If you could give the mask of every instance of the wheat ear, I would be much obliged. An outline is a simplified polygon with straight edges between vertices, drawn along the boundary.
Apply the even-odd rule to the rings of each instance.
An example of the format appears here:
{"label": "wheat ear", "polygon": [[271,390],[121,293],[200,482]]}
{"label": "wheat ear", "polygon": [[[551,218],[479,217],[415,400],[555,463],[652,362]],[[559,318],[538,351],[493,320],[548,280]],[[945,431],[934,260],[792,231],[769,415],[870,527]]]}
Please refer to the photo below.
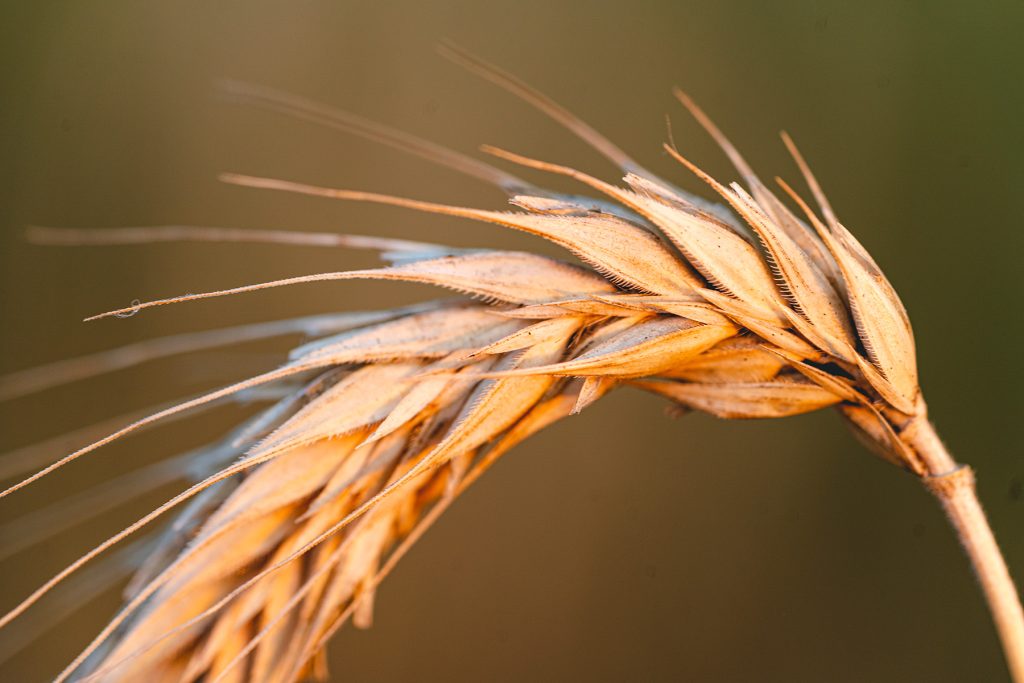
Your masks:
{"label": "wheat ear", "polygon": [[[271,408],[209,448],[131,475],[129,486],[142,490],[181,478],[191,486],[79,559],[0,619],[5,627],[64,580],[80,580],[79,567],[168,511],[180,508],[177,518],[140,553],[109,567],[135,566],[122,609],[56,680],[289,682],[326,675],[324,649],[328,639],[347,619],[362,627],[370,625],[375,591],[394,564],[465,488],[513,446],[539,429],[583,409],[612,389],[629,386],[660,394],[684,408],[727,418],[777,418],[832,406],[876,453],[919,478],[941,503],[973,564],[999,632],[1013,680],[1024,683],[1024,619],[1017,593],[976,496],[973,471],[952,459],[930,424],[919,387],[913,335],[903,304],[875,261],[838,219],[793,142],[783,136],[819,208],[820,216],[780,180],[802,217],[767,187],[706,115],[680,90],[675,95],[727,153],[745,184],[720,184],[668,145],[665,152],[710,186],[720,204],[690,195],[654,175],[568,111],[508,74],[448,45],[447,56],[540,108],[622,169],[620,185],[566,167],[491,148],[484,149],[505,162],[573,178],[594,197],[546,191],[493,165],[336,109],[267,88],[228,82],[228,97],[388,144],[500,188],[510,196],[512,210],[485,210],[236,174],[222,177],[231,184],[396,206],[511,228],[549,240],[576,256],[581,266],[526,252],[454,249],[427,243],[364,237],[180,226],[85,232],[33,228],[32,240],[56,244],[144,243],[176,240],[253,241],[375,249],[391,265],[371,270],[319,274],[135,304],[94,317],[127,316],[154,306],[322,280],[387,279],[433,284],[470,296],[400,310],[324,316],[173,337],[0,378],[0,398],[8,398],[166,355],[301,330],[314,338],[275,371],[155,412],[99,440],[77,444],[74,452],[3,491],[2,497],[104,444],[163,419],[229,399],[272,400]],[[20,472],[39,458],[35,451],[15,453],[0,461],[2,472]],[[88,507],[95,498],[64,500],[37,519],[53,519]],[[41,522],[20,521],[21,532]]]}

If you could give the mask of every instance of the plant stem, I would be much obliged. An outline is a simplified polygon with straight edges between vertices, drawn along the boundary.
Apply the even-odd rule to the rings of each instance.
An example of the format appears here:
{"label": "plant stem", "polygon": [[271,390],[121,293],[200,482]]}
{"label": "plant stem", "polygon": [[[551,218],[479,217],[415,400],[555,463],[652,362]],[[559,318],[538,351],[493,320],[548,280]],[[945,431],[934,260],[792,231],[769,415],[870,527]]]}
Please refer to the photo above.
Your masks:
{"label": "plant stem", "polygon": [[1024,683],[1024,614],[1016,588],[976,494],[974,474],[970,467],[958,464],[951,456],[925,416],[913,422],[903,433],[904,439],[919,455],[928,471],[924,478],[925,485],[940,502],[971,562],[986,599],[1002,644],[1012,680],[1016,683]]}

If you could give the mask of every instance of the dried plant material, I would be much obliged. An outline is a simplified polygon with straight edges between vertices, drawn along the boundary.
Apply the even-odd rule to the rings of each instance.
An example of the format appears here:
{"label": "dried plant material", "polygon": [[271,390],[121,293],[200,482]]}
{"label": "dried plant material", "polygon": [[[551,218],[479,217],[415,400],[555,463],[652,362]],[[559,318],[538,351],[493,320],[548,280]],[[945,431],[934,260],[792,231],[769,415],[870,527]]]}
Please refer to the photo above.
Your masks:
{"label": "dried plant material", "polygon": [[570,360],[555,364],[509,371],[505,375],[547,374],[583,377],[596,376],[636,377],[659,374],[696,356],[702,351],[735,333],[736,327],[729,326],[703,325],[679,318],[655,318],[638,323]]}
{"label": "dried plant material", "polygon": [[643,207],[643,213],[665,232],[686,258],[714,288],[745,302],[759,311],[760,315],[782,323],[781,311],[782,301],[773,283],[771,274],[766,264],[754,247],[727,225],[696,209],[685,210],[680,203],[672,205],[660,199],[670,192],[667,188],[658,188],[657,195],[646,195],[640,188],[651,188],[651,181],[644,179],[643,186],[635,176],[626,176],[625,181],[638,191],[637,203]]}
{"label": "dried plant material", "polygon": [[[743,157],[717,126],[685,92],[676,86],[672,92],[680,102],[710,135],[726,154],[747,185],[757,202],[768,214],[774,223],[783,229],[809,261],[819,268],[825,268],[833,282],[838,282],[840,278],[823,245],[813,237],[809,228],[803,223],[767,189]],[[671,152],[677,151],[672,144]]]}
{"label": "dried plant material", "polygon": [[585,378],[580,389],[577,399],[572,409],[572,414],[577,414],[585,408],[599,399],[618,385],[621,380],[608,377],[590,376]]}
{"label": "dried plant material", "polygon": [[763,342],[753,337],[746,336],[730,338],[719,343],[691,360],[663,373],[663,376],[700,383],[725,383],[767,381],[773,379],[786,364],[785,360],[765,348]]}
{"label": "dried plant material", "polygon": [[602,279],[587,271],[540,256],[518,252],[483,252],[469,255],[448,257],[384,269],[352,272],[352,277],[404,280],[438,285],[483,297],[511,303],[528,304],[584,294],[614,291],[614,287]]}
{"label": "dried plant material", "polygon": [[734,419],[751,418],[774,418],[802,414],[839,403],[839,397],[819,386],[805,380],[801,381],[790,378],[780,378],[773,381],[720,383],[712,384],[644,381],[640,386],[672,399],[692,409],[709,413],[718,417]]}
{"label": "dried plant material", "polygon": [[129,368],[153,360],[217,347],[294,334],[316,337],[395,318],[424,308],[416,305],[403,310],[364,313],[320,315],[175,335],[148,340],[110,350],[53,363],[19,372],[0,378],[0,400],[12,399],[112,371]]}
{"label": "dried plant material", "polygon": [[[801,200],[800,203],[832,255],[844,279],[850,312],[856,324],[860,339],[871,361],[870,365],[858,357],[858,364],[873,386],[900,410],[908,414],[914,414],[916,401],[920,392],[917,380],[916,350],[908,316],[896,292],[870,256],[845,228],[837,222],[831,210],[818,189],[823,210],[830,219],[829,228],[822,224]],[[787,143],[803,170],[812,188],[818,188],[816,183],[793,144],[787,136]]]}
{"label": "dried plant material", "polygon": [[458,350],[472,350],[520,327],[522,323],[501,316],[485,307],[475,306],[449,309],[408,316],[400,319],[346,333],[307,344],[293,351],[291,355],[293,364],[322,363],[333,365],[390,361],[415,358],[440,358]]}
{"label": "dried plant material", "polygon": [[492,355],[505,354],[534,346],[540,343],[561,339],[567,331],[571,332],[583,325],[583,319],[578,316],[565,314],[553,318],[545,319],[520,329],[493,343],[485,346],[474,352],[470,356],[475,356],[483,354]]}
{"label": "dried plant material", "polygon": [[[668,397],[679,413],[697,411],[724,418],[779,418],[833,406],[881,457],[923,478],[952,519],[980,576],[1017,681],[1024,683],[1024,618],[1011,581],[973,493],[973,478],[950,458],[928,422],[918,383],[913,333],[901,302],[876,263],[839,221],[791,140],[785,138],[823,214],[821,219],[785,184],[809,225],[766,188],[729,140],[685,94],[675,93],[731,159],[746,185],[715,181],[671,146],[665,149],[717,193],[724,206],[689,194],[650,173],[606,138],[539,91],[456,48],[446,47],[449,57],[535,105],[612,161],[623,174],[621,185],[560,165],[485,147],[501,160],[574,179],[599,199],[546,191],[496,167],[358,116],[259,86],[227,85],[234,98],[386,144],[497,186],[510,195],[511,210],[486,210],[237,174],[222,177],[231,184],[396,206],[518,229],[560,245],[583,263],[576,265],[524,252],[461,249],[385,238],[173,226],[96,232],[35,230],[34,238],[52,243],[146,243],[184,239],[369,248],[380,252],[388,267],[311,275],[135,304],[93,318],[132,314],[153,307],[302,283],[376,279],[432,284],[470,296],[391,311],[330,315],[171,337],[0,378],[0,398],[10,398],[175,353],[297,332],[314,336],[276,370],[159,410],[78,449],[1,492],[5,496],[106,444],[157,422],[262,390],[277,403],[215,445],[121,479],[144,488],[183,478],[188,488],[79,557],[0,619],[4,627],[105,551],[175,508],[179,516],[154,542],[125,591],[124,607],[56,680],[289,682],[326,675],[323,650],[330,636],[350,619],[357,627],[370,627],[378,584],[457,496],[513,446],[540,429],[581,410],[623,385]],[[0,471],[20,474],[38,457],[17,453],[0,462]],[[56,505],[47,515],[70,514],[94,497]]]}

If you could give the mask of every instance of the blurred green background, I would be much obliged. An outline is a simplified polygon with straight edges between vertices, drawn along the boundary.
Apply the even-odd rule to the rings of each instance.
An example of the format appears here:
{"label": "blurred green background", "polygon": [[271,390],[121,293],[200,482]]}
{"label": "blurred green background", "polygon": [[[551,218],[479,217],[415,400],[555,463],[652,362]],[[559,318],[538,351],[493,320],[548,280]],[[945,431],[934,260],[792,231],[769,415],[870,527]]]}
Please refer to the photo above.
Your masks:
{"label": "blurred green background", "polygon": [[[688,89],[765,175],[797,179],[776,135],[784,127],[800,142],[841,216],[882,264],[912,313],[930,411],[953,452],[977,468],[982,497],[1016,578],[1024,579],[1024,445],[1020,436],[1022,208],[1024,169],[1024,2],[678,2],[456,1],[106,2],[4,3],[0,25],[0,373],[164,334],[327,311],[390,306],[437,294],[421,286],[352,282],[296,287],[148,312],[130,319],[81,324],[80,318],[130,301],[373,263],[368,255],[337,250],[234,245],[170,245],[73,249],[32,247],[21,239],[25,224],[96,227],[176,223],[357,232],[478,246],[557,250],[494,226],[224,186],[216,173],[234,171],[490,207],[504,204],[495,190],[380,146],[218,99],[214,82],[227,76],[270,85],[331,103],[471,153],[483,141],[615,178],[613,168],[549,120],[434,54],[436,42],[447,38],[507,68],[577,112],[657,172],[704,192],[660,152],[668,111],[680,149],[718,176],[733,177],[728,163],[668,95],[673,83]],[[624,390],[529,441],[466,494],[381,588],[373,630],[345,630],[331,645],[333,681],[1007,681],[993,629],[965,560],[936,505],[914,480],[862,451],[831,412],[782,421],[729,423],[697,415],[670,421],[654,398]],[[175,358],[3,404],[0,448],[14,448],[108,417],[231,381],[275,364],[295,338]],[[242,408],[225,408],[109,447],[0,504],[3,521],[127,470],[214,438],[243,416]],[[3,607],[8,608],[67,562],[175,491],[170,487],[5,561],[0,568]],[[108,618],[119,599],[111,589],[0,667],[4,681],[37,681],[53,675]]]}

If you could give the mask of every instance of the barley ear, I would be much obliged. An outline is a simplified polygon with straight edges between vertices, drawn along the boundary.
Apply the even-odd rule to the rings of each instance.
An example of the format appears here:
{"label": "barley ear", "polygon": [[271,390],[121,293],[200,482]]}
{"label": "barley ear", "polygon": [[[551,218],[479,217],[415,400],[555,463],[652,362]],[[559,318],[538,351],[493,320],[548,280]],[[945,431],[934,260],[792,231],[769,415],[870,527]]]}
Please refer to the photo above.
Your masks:
{"label": "barley ear", "polygon": [[[667,153],[706,184],[716,201],[689,194],[650,173],[627,153],[548,96],[458,47],[445,46],[446,56],[524,100],[564,126],[618,167],[614,182],[565,166],[483,146],[496,161],[484,162],[347,112],[261,86],[230,83],[224,89],[238,101],[373,140],[496,186],[509,195],[511,207],[475,208],[247,175],[224,174],[224,183],[320,198],[391,206],[523,232],[559,246],[574,263],[527,252],[463,248],[392,238],[190,226],[155,226],[96,231],[31,229],[32,240],[55,245],[147,244],[186,241],[364,248],[380,252],[384,267],[321,273],[140,302],[89,319],[129,317],[145,309],[312,282],[340,288],[353,278],[431,284],[459,295],[399,309],[315,316],[166,337],[0,377],[0,401],[176,354],[301,332],[309,337],[276,369],[188,400],[21,451],[0,457],[0,473],[27,477],[0,492],[1,499],[114,441],[227,401],[274,402],[262,412],[212,445],[131,472],[3,527],[4,534],[32,536],[0,550],[10,557],[101,507],[114,508],[147,489],[179,481],[179,492],[75,560],[0,618],[0,627],[23,628],[17,648],[41,631],[14,622],[53,591],[96,585],[97,568],[135,569],[120,610],[55,680],[295,683],[308,675],[323,676],[325,644],[346,621],[368,628],[382,579],[453,501],[515,445],[544,427],[581,412],[614,390],[633,387],[670,400],[675,415],[700,411],[723,419],[775,419],[833,407],[871,451],[917,477],[939,500],[975,568],[1016,683],[1024,683],[1024,617],[1014,584],[977,499],[972,469],[954,461],[930,424],[919,385],[914,336],[903,303],[875,260],[840,220],[790,137],[783,137],[822,215],[780,180],[796,211],[768,190],[732,143],[690,97],[677,89],[674,94],[728,155],[745,185],[713,178],[669,144]],[[496,167],[506,163],[569,178],[598,198],[548,191]],[[178,517],[152,538],[99,557],[173,510]]]}

